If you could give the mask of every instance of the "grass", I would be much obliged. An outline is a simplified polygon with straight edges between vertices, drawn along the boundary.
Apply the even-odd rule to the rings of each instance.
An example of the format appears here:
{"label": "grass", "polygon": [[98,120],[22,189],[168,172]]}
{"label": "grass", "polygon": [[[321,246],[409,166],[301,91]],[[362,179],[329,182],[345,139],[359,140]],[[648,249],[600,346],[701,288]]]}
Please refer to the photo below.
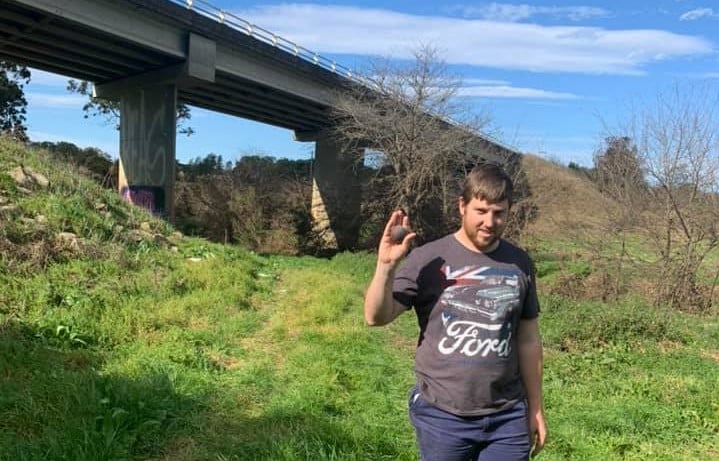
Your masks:
{"label": "grass", "polygon": [[[260,257],[238,248],[211,244],[199,239],[172,238],[172,229],[124,203],[41,156],[0,141],[0,196],[8,197],[17,209],[0,217],[0,460],[417,460],[413,431],[407,419],[406,398],[413,380],[412,361],[417,326],[411,313],[385,328],[366,328],[361,315],[363,292],[374,270],[373,254],[340,254],[330,260],[305,257]],[[546,289],[567,274],[584,274],[593,268],[563,246],[548,244],[537,251],[545,349],[545,398],[551,439],[539,460],[703,460],[719,457],[719,401],[715,395],[719,380],[719,320],[652,308],[641,298],[614,303],[569,299]],[[49,174],[52,186],[28,195],[15,189],[5,174],[18,160]],[[59,231],[74,231],[83,240],[79,250],[70,251],[51,243]],[[173,243],[155,239],[136,241],[128,236],[144,225]],[[26,221],[39,215],[48,219],[42,226]]]}

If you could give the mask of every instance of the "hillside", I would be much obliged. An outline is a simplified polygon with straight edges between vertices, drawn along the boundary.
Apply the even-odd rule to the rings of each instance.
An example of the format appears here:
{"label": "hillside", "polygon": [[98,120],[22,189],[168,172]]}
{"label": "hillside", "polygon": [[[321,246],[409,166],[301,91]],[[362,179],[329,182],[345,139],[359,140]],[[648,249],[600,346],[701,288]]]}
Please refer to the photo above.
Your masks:
{"label": "hillside", "polygon": [[602,211],[615,205],[600,193],[591,181],[566,167],[550,162],[532,154],[523,157],[523,166],[533,198],[538,209],[537,219],[530,224],[527,230],[532,237],[539,239],[554,239],[566,233],[573,237],[580,233],[591,235],[601,232],[605,229],[602,223]]}
{"label": "hillside", "polygon": [[[372,253],[340,254],[329,260],[307,257],[257,256],[238,247],[218,245],[178,234],[171,226],[121,201],[114,192],[103,190],[64,164],[0,139],[0,460],[174,460],[185,461],[275,460],[388,461],[417,459],[413,433],[406,416],[406,395],[413,381],[412,360],[417,320],[405,314],[387,328],[366,328],[361,314],[363,293],[375,267]],[[574,214],[581,216],[581,200],[569,214],[567,200],[555,200],[554,187],[589,198],[584,184],[564,175],[549,181],[541,169],[553,166],[537,163],[533,187],[548,194],[533,232],[542,236],[548,250],[536,253],[545,351],[545,398],[551,438],[540,460],[704,460],[719,457],[719,403],[715,397],[719,376],[719,320],[650,307],[641,297],[628,297],[612,304],[573,297],[545,288],[595,269],[585,261],[554,259],[565,243],[552,240]]]}

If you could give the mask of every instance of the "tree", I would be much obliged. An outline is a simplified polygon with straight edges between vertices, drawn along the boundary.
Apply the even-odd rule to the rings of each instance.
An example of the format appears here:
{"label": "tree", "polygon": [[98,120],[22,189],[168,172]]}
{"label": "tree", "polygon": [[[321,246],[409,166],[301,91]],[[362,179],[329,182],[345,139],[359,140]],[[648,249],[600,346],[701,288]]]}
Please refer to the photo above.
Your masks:
{"label": "tree", "polygon": [[[647,197],[647,186],[636,146],[631,138],[627,136],[610,136],[605,138],[604,145],[594,156],[593,178],[600,191],[613,200],[614,206],[607,206],[603,210],[606,216],[603,221],[606,225],[606,230],[603,234],[602,239],[610,239],[619,238],[620,252],[617,258],[612,260],[614,281],[608,280],[602,286],[602,298],[612,297],[616,299],[622,290],[622,283],[624,279],[624,271],[628,256],[627,241],[631,231],[639,228],[641,214],[637,212],[646,205]],[[605,242],[597,247],[597,251],[601,251],[607,246]],[[607,272],[606,276],[609,280],[612,276]]]}
{"label": "tree", "polygon": [[0,134],[8,135],[13,138],[25,142],[28,140],[26,132],[25,121],[27,102],[24,95],[23,89],[25,84],[29,83],[31,78],[31,74],[27,67],[18,65],[3,61],[0,61]]}
{"label": "tree", "polygon": [[[336,139],[350,146],[364,146],[371,149],[373,156],[373,174],[369,181],[368,214],[385,218],[390,210],[401,206],[410,216],[415,229],[426,239],[434,238],[455,225],[452,218],[456,213],[459,181],[463,178],[467,167],[475,164],[482,156],[474,146],[477,132],[488,125],[488,116],[474,114],[459,96],[461,81],[450,73],[436,50],[424,45],[414,52],[414,60],[411,64],[394,63],[387,60],[374,62],[369,73],[373,76],[369,85],[358,85],[338,93],[333,111],[334,133]],[[363,152],[356,160],[358,164],[365,160]],[[464,124],[456,125],[449,120],[459,120]]]}
{"label": "tree", "polygon": [[[72,79],[68,81],[67,88],[69,92],[87,96],[89,100],[83,106],[84,118],[99,116],[104,117],[106,122],[114,125],[119,131],[120,125],[120,107],[119,102],[92,97],[92,84],[87,81],[77,81]],[[178,104],[177,109],[177,115],[178,133],[189,136],[193,134],[194,130],[189,126],[183,124],[191,119],[191,113],[189,107],[184,104]]]}
{"label": "tree", "polygon": [[653,103],[648,104],[636,114],[629,130],[636,143],[636,151],[649,185],[646,207],[653,207],[653,218],[644,224],[656,245],[659,261],[657,302],[676,307],[708,308],[718,277],[708,291],[700,282],[701,268],[708,254],[719,246],[719,91],[708,86],[676,86],[673,91],[660,94]]}
{"label": "tree", "polygon": [[614,198],[620,198],[620,196],[630,196],[632,190],[641,189],[645,186],[645,182],[637,150],[630,137],[626,136],[610,136],[605,139],[605,147],[595,155],[594,160],[596,182],[601,191],[607,193]]}

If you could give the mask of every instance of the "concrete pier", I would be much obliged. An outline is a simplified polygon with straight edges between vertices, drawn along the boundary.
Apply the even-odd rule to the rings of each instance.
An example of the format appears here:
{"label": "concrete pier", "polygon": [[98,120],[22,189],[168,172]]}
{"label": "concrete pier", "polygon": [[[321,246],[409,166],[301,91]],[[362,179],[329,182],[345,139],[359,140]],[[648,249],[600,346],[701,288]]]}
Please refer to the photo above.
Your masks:
{"label": "concrete pier", "polygon": [[175,154],[177,90],[173,83],[127,90],[121,97],[120,160],[118,184],[120,193],[126,200],[172,220],[174,215]]}
{"label": "concrete pier", "polygon": [[319,133],[315,140],[315,157],[313,167],[313,185],[311,211],[313,230],[319,239],[324,250],[345,250],[354,248],[357,244],[360,225],[360,186],[356,166],[360,148],[346,145],[324,133]]}

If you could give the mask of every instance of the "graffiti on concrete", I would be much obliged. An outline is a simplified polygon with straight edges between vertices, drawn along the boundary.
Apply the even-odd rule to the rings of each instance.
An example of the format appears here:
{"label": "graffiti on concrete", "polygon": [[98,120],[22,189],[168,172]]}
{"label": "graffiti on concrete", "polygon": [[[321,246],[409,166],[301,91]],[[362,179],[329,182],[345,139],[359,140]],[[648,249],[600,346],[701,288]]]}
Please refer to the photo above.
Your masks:
{"label": "graffiti on concrete", "polygon": [[165,193],[163,187],[153,186],[126,186],[121,189],[120,192],[123,199],[129,202],[146,209],[156,215],[162,215],[165,211]]}

